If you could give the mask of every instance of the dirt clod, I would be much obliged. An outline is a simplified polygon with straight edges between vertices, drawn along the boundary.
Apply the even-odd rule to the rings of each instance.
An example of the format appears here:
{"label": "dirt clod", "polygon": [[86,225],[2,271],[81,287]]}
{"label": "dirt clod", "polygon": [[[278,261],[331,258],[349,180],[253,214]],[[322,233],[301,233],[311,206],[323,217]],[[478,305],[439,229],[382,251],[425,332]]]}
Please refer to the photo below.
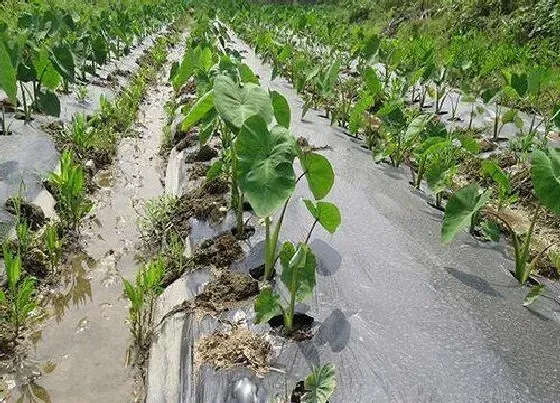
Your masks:
{"label": "dirt clod", "polygon": [[190,163],[197,162],[207,162],[218,155],[218,153],[215,149],[210,146],[206,144],[202,146],[199,150],[194,152],[190,154],[186,157],[186,161]]}
{"label": "dirt clod", "polygon": [[258,294],[259,292],[258,282],[245,274],[225,272],[209,283],[195,299],[195,307],[212,313],[224,311],[229,309],[237,303]]}
{"label": "dirt clod", "polygon": [[[21,213],[22,217],[26,220],[31,229],[35,230],[43,226],[45,222],[45,216],[43,210],[38,205],[24,201],[20,201]],[[8,198],[5,203],[6,210],[12,214],[16,214],[16,199],[12,198]]]}
{"label": "dirt clod", "polygon": [[243,253],[242,249],[237,240],[232,234],[226,232],[213,239],[203,241],[200,247],[195,252],[193,258],[194,264],[198,266],[213,265],[217,267],[228,267],[236,260],[241,257]]}
{"label": "dirt clod", "polygon": [[262,335],[254,334],[245,327],[238,326],[234,326],[228,331],[218,331],[210,335],[204,336],[195,344],[195,362],[199,365],[206,363],[210,364],[217,370],[219,370],[242,366],[250,368],[258,373],[266,373],[269,367],[268,363],[268,359],[271,349],[270,344],[266,341]]}

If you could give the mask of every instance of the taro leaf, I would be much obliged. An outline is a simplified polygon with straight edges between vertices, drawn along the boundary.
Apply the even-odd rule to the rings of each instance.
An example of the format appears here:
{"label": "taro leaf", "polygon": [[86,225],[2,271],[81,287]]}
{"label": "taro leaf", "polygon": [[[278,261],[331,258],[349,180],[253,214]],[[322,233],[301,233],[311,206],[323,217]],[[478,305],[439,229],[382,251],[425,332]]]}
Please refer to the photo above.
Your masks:
{"label": "taro leaf", "polygon": [[480,152],[480,145],[476,140],[475,138],[469,135],[464,135],[459,138],[459,139],[461,143],[461,146],[468,152],[472,154],[479,154]]}
{"label": "taro leaf", "polygon": [[481,194],[479,185],[475,182],[464,187],[453,195],[446,205],[442,228],[442,239],[444,243],[450,242],[456,235],[460,231],[464,228],[469,226],[473,215],[479,211],[490,199],[492,191],[488,190]]}
{"label": "taro leaf", "polygon": [[500,191],[505,194],[511,192],[511,186],[509,178],[507,175],[497,163],[493,161],[484,160],[481,165],[482,173],[490,177],[494,181],[499,185]]}
{"label": "taro leaf", "polygon": [[370,67],[365,69],[363,74],[365,83],[370,94],[375,97],[382,91],[382,84],[375,70]]}
{"label": "taro leaf", "polygon": [[25,64],[22,60],[17,66],[17,71],[16,76],[18,81],[26,82],[30,82],[36,79],[37,74],[33,64],[30,62]]}
{"label": "taro leaf", "polygon": [[242,87],[226,76],[221,75],[214,80],[214,104],[218,112],[223,119],[235,127],[240,128],[249,117],[256,115],[260,116],[267,125],[272,121],[273,113],[272,103],[267,91],[260,87],[251,83],[247,83]]}
{"label": "taro leaf", "polygon": [[302,155],[300,159],[305,172],[305,176],[310,190],[316,200],[321,200],[329,193],[334,183],[334,172],[330,163],[326,157],[316,153],[307,153]]}
{"label": "taro leaf", "polygon": [[503,124],[513,123],[518,115],[518,111],[514,109],[509,109],[502,115],[501,120]]}
{"label": "taro leaf", "polygon": [[192,49],[189,49],[184,55],[180,65],[175,74],[172,80],[172,84],[175,91],[177,91],[189,80],[193,73],[194,67],[194,53]]}
{"label": "taro leaf", "polygon": [[357,134],[359,130],[363,123],[364,117],[364,113],[373,103],[373,96],[368,93],[362,93],[359,99],[350,111],[349,124],[349,129],[352,134]]}
{"label": "taro leaf", "polygon": [[295,146],[293,138],[285,127],[277,125],[269,131],[267,127],[267,122],[260,116],[252,116],[247,119],[241,128],[235,146],[239,162],[238,166],[239,184],[240,188],[245,194],[256,214],[262,218],[271,216],[285,201],[293,193],[295,186],[295,175],[293,167],[293,162],[295,155]]}
{"label": "taro leaf", "polygon": [[[306,244],[299,244],[295,252],[292,244],[289,242],[285,242],[280,253],[284,257],[280,260],[283,265],[283,269],[281,277],[282,282],[295,297],[296,302],[301,302],[313,295],[313,291],[315,284],[316,259],[311,249]],[[287,246],[288,250],[284,250]]]}
{"label": "taro leaf", "polygon": [[494,88],[489,88],[491,89],[487,89],[482,92],[481,95],[482,98],[485,103],[489,103],[498,93],[499,92],[498,90]]}
{"label": "taro leaf", "polygon": [[330,92],[333,88],[335,83],[338,78],[341,65],[340,61],[337,60],[331,64],[328,69],[325,76],[321,86],[324,92]]}
{"label": "taro leaf", "polygon": [[340,212],[338,208],[335,204],[328,202],[318,201],[316,205],[310,200],[303,200],[308,210],[311,214],[321,225],[327,231],[332,234],[334,233],[341,222],[341,216]]}
{"label": "taro leaf", "polygon": [[536,299],[545,294],[546,290],[546,286],[542,284],[539,284],[539,285],[532,287],[528,294],[527,295],[524,300],[523,306],[527,306],[533,303]]}
{"label": "taro leaf", "polygon": [[319,368],[314,368],[312,372],[306,378],[304,384],[306,392],[302,400],[307,403],[326,403],[333,393],[336,386],[335,371],[335,367],[333,363],[328,363]]}
{"label": "taro leaf", "polygon": [[198,99],[193,105],[184,119],[181,125],[182,131],[186,131],[196,124],[208,114],[214,107],[214,95],[211,89]]}
{"label": "taro leaf", "polygon": [[211,165],[207,172],[206,177],[207,181],[211,181],[218,177],[222,172],[223,162],[222,160],[218,160]]}
{"label": "taro leaf", "polygon": [[92,46],[93,54],[95,62],[101,64],[106,63],[107,59],[108,52],[108,48],[106,39],[101,35],[97,35],[92,42]]}
{"label": "taro leaf", "polygon": [[7,95],[14,105],[17,101],[16,71],[13,65],[9,54],[4,42],[0,41],[0,87]]}
{"label": "taro leaf", "polygon": [[212,53],[211,49],[209,47],[205,47],[200,53],[199,55],[198,64],[201,70],[205,72],[208,72],[211,68],[213,66]]}
{"label": "taro leaf", "polygon": [[275,118],[278,124],[288,129],[290,125],[291,113],[289,105],[285,97],[276,91],[271,91],[270,95],[272,102],[274,113]]}
{"label": "taro leaf", "polygon": [[428,124],[432,119],[432,115],[420,115],[412,120],[405,132],[405,138],[408,140],[413,139],[418,137],[425,131]]}
{"label": "taro leaf", "polygon": [[276,293],[269,287],[267,287],[262,289],[260,293],[257,297],[255,301],[254,307],[256,315],[255,321],[258,323],[268,322],[272,318],[283,313],[282,308],[280,301],[280,296]]}
{"label": "taro leaf", "polygon": [[527,92],[528,88],[528,78],[526,73],[521,74],[517,74],[516,72],[512,73],[510,83],[511,81],[511,86],[517,93],[520,97],[524,97]]}
{"label": "taro leaf", "polygon": [[548,155],[542,151],[538,150],[533,152],[532,157],[531,166],[532,182],[539,201],[549,209],[560,216],[560,153],[557,149],[549,148]]}
{"label": "taro leaf", "polygon": [[74,82],[74,69],[75,71],[74,57],[68,45],[61,44],[52,48],[51,53],[51,61],[56,70],[60,73],[60,75],[70,82]]}
{"label": "taro leaf", "polygon": [[376,33],[368,37],[364,44],[362,52],[362,57],[368,61],[368,62],[372,62],[376,54],[378,53],[381,41],[380,37]]}
{"label": "taro leaf", "polygon": [[249,83],[253,83],[257,85],[260,85],[259,79],[256,75],[249,67],[246,63],[240,63],[238,67],[240,78],[242,82]]}
{"label": "taro leaf", "polygon": [[50,116],[59,117],[61,109],[60,102],[56,95],[50,90],[47,90],[40,93],[38,97],[38,106],[41,111],[45,114]]}
{"label": "taro leaf", "polygon": [[217,115],[215,111],[216,110],[211,110],[209,114],[211,118],[207,119],[207,123],[201,126],[199,134],[199,141],[201,145],[202,145],[206,144],[213,134],[215,129],[215,121],[214,117]]}
{"label": "taro leaf", "polygon": [[37,80],[40,82],[41,86],[54,90],[60,85],[61,77],[57,70],[53,66],[53,65],[49,59],[48,53],[45,49],[39,52],[38,57],[34,62],[34,66],[37,74]]}

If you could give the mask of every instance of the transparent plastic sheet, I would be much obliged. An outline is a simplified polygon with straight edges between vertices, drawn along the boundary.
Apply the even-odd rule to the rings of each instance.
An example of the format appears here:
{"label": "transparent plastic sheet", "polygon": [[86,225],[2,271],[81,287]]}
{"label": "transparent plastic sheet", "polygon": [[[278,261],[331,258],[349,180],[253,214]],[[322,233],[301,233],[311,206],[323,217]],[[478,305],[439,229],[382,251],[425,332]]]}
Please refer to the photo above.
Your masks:
{"label": "transparent plastic sheet", "polygon": [[[244,368],[216,371],[205,364],[198,369],[193,362],[193,344],[200,336],[224,327],[225,320],[242,316],[256,332],[267,333],[271,329],[266,325],[255,326],[251,304],[223,314],[217,319],[206,318],[200,323],[190,315],[176,315],[165,321],[154,347],[180,363],[180,367],[155,367],[151,362],[162,361],[162,357],[152,353],[148,375],[148,402],[263,402],[289,396],[296,382],[305,378],[313,366],[333,362],[336,367],[336,390],[330,402],[412,401],[417,402],[484,401],[555,402],[560,384],[557,355],[560,344],[560,307],[551,300],[541,299],[528,308],[521,306],[528,289],[519,286],[509,271],[515,266],[505,244],[480,243],[464,233],[450,246],[442,246],[440,239],[442,213],[429,207],[430,195],[412,191],[406,169],[373,164],[371,154],[311,109],[304,120],[300,120],[303,102],[283,78],[270,82],[271,68],[263,65],[248,45],[239,42],[235,45],[242,51],[248,64],[259,76],[263,87],[280,91],[287,99],[292,110],[291,131],[297,136],[305,136],[313,147],[331,146],[324,153],[333,165],[337,179],[328,200],[338,204],[342,214],[342,225],[332,237],[320,228],[310,240],[319,262],[315,296],[296,310],[314,316],[314,339],[300,343],[275,338],[271,364],[275,369],[262,378]],[[300,184],[291,202],[281,235],[282,240],[302,240],[312,223],[301,199],[311,197],[304,184]],[[192,298],[207,280],[187,276],[180,280],[175,304]],[[245,272],[262,260],[261,229],[251,240],[253,254],[233,268]],[[212,236],[211,231],[201,231],[195,226],[193,233],[203,234],[197,238]],[[165,344],[170,340],[174,343],[174,350]],[[155,382],[158,378],[177,382]]]}

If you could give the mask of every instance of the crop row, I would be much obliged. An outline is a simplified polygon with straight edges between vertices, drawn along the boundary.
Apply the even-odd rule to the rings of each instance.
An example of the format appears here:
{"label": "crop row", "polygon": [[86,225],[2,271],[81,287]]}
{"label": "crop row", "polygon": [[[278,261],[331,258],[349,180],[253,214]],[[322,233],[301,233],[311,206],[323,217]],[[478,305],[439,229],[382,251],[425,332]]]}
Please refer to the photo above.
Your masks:
{"label": "crop row", "polygon": [[[407,44],[375,33],[355,32],[343,34],[331,24],[320,18],[321,8],[272,7],[238,2],[223,4],[218,14],[268,62],[273,65],[273,76],[281,75],[289,79],[305,101],[303,116],[309,108],[325,109],[325,115],[355,136],[363,139],[377,162],[388,161],[395,166],[405,164],[411,168],[413,185],[419,189],[424,180],[435,197],[435,207],[444,210],[443,199],[450,198],[446,206],[442,235],[443,242],[449,242],[464,226],[480,239],[498,240],[502,229],[511,236],[515,254],[515,277],[524,285],[532,272],[558,277],[557,236],[535,240],[534,232],[537,225],[553,229],[558,211],[558,152],[548,145],[555,126],[560,128],[560,109],[549,107],[557,103],[557,79],[552,70],[537,66],[523,71],[524,65],[507,70],[487,72],[500,80],[476,80],[467,73],[474,68],[472,61],[462,59],[462,49],[454,56],[441,60],[424,38],[412,38]],[[494,85],[478,92],[474,88],[450,89],[450,83],[460,84],[463,79],[470,83],[487,82]],[[518,109],[505,107],[513,104],[530,106],[542,115],[533,114],[525,125]],[[505,214],[513,208],[522,212],[529,225],[519,228]],[[477,115],[483,112],[491,109],[492,123],[489,127],[473,125]],[[517,126],[518,132],[509,141],[504,152],[502,130],[508,124]],[[469,119],[463,123],[456,113],[459,105],[468,105]],[[545,288],[541,286],[531,290],[531,295],[545,293]],[[451,107],[451,114],[444,110],[444,106]],[[481,193],[480,182],[487,188]]]}

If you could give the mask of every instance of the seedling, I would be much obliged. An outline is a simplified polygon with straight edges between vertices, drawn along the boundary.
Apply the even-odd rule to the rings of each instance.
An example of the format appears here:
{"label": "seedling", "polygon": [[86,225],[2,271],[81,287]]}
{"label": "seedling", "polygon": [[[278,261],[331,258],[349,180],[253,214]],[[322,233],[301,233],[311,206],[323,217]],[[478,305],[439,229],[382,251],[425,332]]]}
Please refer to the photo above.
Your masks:
{"label": "seedling", "polygon": [[153,317],[156,299],[163,291],[162,282],[165,272],[163,258],[158,258],[150,262],[137,273],[135,284],[123,278],[124,292],[130,303],[129,310],[129,319],[131,326],[131,331],[134,341],[136,347],[142,352],[148,347],[152,335]]}
{"label": "seedling", "polygon": [[295,311],[295,302],[302,302],[313,294],[315,283],[315,276],[316,262],[315,257],[311,249],[305,243],[299,243],[296,248],[291,242],[285,242],[280,250],[279,257],[283,270],[281,278],[282,282],[288,290],[289,294],[289,298],[283,306],[280,295],[268,287],[263,288],[261,292],[255,301],[255,305],[256,319],[257,323],[267,322],[276,315],[282,314],[284,319],[284,328],[287,334],[291,333],[293,329],[293,322]]}
{"label": "seedling", "polygon": [[51,222],[45,226],[44,233],[44,243],[47,254],[52,271],[55,272],[60,262],[62,251],[62,242],[59,236],[57,225]]}
{"label": "seedling", "polygon": [[83,102],[82,103],[86,101],[88,97],[88,89],[87,85],[78,85],[77,88],[76,92],[76,96],[79,102]]}
{"label": "seedling", "polygon": [[7,287],[5,291],[0,290],[0,304],[4,306],[8,312],[6,318],[11,327],[12,339],[12,343],[16,343],[25,325],[26,320],[37,305],[33,296],[35,292],[35,278],[23,275],[22,270],[22,262],[19,254],[13,254],[5,244],[3,250],[3,255],[7,279]]}
{"label": "seedling", "polygon": [[80,220],[92,209],[92,203],[87,199],[84,174],[81,166],[75,162],[72,152],[66,151],[61,155],[60,162],[60,173],[51,172],[48,180],[55,190],[55,194],[57,201],[57,207],[64,224],[73,230],[77,230]]}

